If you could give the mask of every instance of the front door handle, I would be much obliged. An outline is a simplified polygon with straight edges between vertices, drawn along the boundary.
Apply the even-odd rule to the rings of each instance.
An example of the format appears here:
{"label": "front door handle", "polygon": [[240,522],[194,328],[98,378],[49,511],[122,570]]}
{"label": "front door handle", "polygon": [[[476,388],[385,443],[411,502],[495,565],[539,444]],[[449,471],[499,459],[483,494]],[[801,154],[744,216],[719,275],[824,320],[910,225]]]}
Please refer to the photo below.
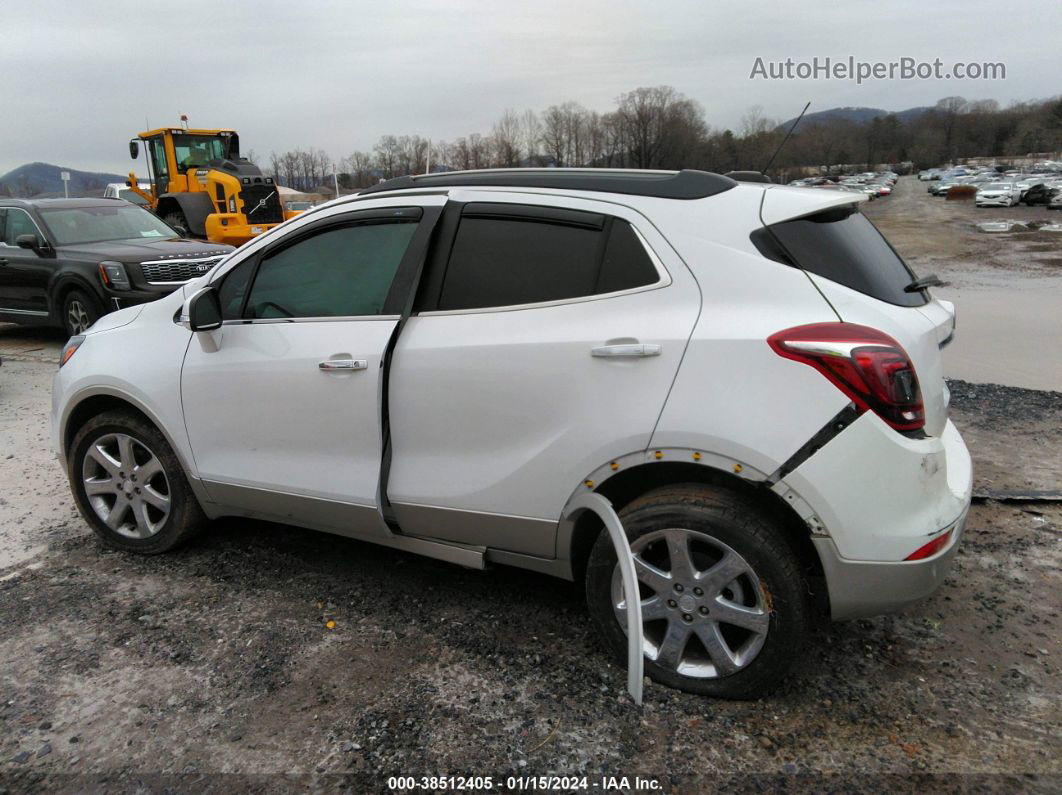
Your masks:
{"label": "front door handle", "polygon": [[9,263],[7,258],[0,258],[0,266],[5,266]]}
{"label": "front door handle", "polygon": [[329,372],[363,370],[367,368],[367,360],[361,359],[341,358],[343,359],[332,359],[319,362],[318,366],[319,370]]}
{"label": "front door handle", "polygon": [[661,346],[657,344],[649,344],[636,343],[632,344],[619,344],[594,347],[591,352],[593,357],[610,358],[637,358],[657,356],[661,354]]}

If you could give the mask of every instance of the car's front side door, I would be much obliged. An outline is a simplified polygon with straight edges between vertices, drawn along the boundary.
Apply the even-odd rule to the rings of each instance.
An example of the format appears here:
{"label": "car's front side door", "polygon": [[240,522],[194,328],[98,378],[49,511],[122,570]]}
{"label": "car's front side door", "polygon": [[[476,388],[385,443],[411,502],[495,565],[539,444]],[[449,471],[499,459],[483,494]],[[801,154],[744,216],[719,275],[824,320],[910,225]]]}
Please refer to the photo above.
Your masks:
{"label": "car's front side door", "polygon": [[439,211],[430,198],[416,205],[395,203],[315,217],[214,278],[225,318],[220,330],[193,334],[185,357],[181,387],[186,423],[198,473],[212,499],[229,510],[358,535],[386,532],[377,512],[376,497],[381,455],[380,407],[381,362],[405,299],[404,274],[426,244],[431,223]]}
{"label": "car's front side door", "polygon": [[643,215],[613,203],[455,190],[438,231],[441,241],[422,282],[420,312],[409,319],[395,348],[389,387],[392,454],[387,493],[403,532],[549,558],[554,556],[555,528],[565,501],[588,473],[611,459],[646,448],[701,307],[694,276]]}
{"label": "car's front side door", "polygon": [[0,220],[0,311],[40,318],[48,317],[48,286],[55,269],[55,258],[47,254],[40,254],[30,249],[18,248],[16,241],[20,235],[34,234],[42,245],[47,242],[41,230],[25,209],[9,207],[0,209],[2,216]]}

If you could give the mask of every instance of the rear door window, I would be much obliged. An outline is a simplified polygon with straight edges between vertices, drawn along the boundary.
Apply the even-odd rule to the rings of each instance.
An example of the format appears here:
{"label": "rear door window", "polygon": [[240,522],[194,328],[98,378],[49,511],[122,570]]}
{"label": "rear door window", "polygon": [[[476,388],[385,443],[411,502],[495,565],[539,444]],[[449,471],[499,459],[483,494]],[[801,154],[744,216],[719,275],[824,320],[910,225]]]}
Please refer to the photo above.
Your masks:
{"label": "rear door window", "polygon": [[437,308],[444,311],[504,307],[572,299],[642,287],[656,283],[661,277],[639,238],[626,221],[593,213],[549,208],[469,204],[461,218],[443,280]]}
{"label": "rear door window", "polygon": [[16,208],[8,208],[5,212],[5,221],[3,225],[2,241],[6,246],[17,247],[17,238],[22,235],[33,234],[40,240],[41,235],[36,225],[30,217],[24,210]]}
{"label": "rear door window", "polygon": [[833,209],[803,218],[782,222],[757,230],[752,236],[752,241],[764,257],[795,266],[843,285],[862,293],[895,305],[916,307],[925,305],[928,299],[924,290],[909,292],[905,290],[916,278],[903,260],[866,216],[850,207]]}

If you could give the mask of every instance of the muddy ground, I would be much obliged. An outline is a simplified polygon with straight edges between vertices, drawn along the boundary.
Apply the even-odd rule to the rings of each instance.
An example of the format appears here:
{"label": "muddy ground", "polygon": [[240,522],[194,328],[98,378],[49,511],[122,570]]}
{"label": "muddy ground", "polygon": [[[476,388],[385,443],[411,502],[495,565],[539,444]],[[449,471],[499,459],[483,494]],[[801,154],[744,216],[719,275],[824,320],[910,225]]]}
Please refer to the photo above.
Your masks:
{"label": "muddy ground", "polygon": [[[425,775],[587,775],[589,788],[605,774],[651,777],[667,792],[812,787],[825,790],[1057,791],[1062,785],[1062,712],[1060,708],[1060,505],[976,503],[953,571],[938,594],[898,615],[826,626],[809,638],[805,657],[773,697],[757,702],[717,702],[650,685],[641,710],[624,696],[625,671],[603,654],[574,586],[504,566],[478,573],[351,540],[245,520],[216,521],[195,544],[169,555],[144,560],[103,549],[76,513],[46,439],[50,381],[61,339],[5,326],[0,332],[0,646],[0,791],[267,791],[312,789],[386,793],[389,775]],[[974,453],[978,489],[1051,489],[1062,483],[1062,394],[952,381],[953,415]]]}

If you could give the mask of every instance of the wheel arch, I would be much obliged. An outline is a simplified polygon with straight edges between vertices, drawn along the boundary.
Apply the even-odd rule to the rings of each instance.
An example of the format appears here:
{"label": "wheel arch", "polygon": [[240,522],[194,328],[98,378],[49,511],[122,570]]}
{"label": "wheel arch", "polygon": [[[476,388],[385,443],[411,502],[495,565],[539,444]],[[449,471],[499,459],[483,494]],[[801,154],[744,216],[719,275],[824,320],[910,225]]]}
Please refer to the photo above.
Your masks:
{"label": "wheel arch", "polygon": [[[744,496],[785,533],[813,590],[817,606],[824,614],[828,613],[828,597],[822,564],[807,525],[786,501],[770,489],[765,475],[736,462],[712,456],[710,462],[703,463],[709,455],[702,453],[698,461],[693,460],[695,451],[669,451],[649,451],[647,462],[645,453],[638,454],[640,460],[623,467],[621,458],[596,471],[598,478],[588,477],[577,492],[591,490],[609,499],[617,512],[642,495],[664,486],[692,483],[721,487]],[[595,513],[585,510],[569,521],[562,521],[558,529],[557,556],[567,560],[572,578],[577,582],[583,581],[590,552],[603,526]],[[608,475],[601,480],[602,469]]]}
{"label": "wheel arch", "polygon": [[105,314],[108,310],[105,297],[101,295],[101,290],[79,275],[67,274],[63,278],[57,279],[51,288],[52,300],[52,317],[62,322],[63,309],[66,299],[71,292],[77,290],[85,293],[98,304],[101,314]]}
{"label": "wheel arch", "polygon": [[112,388],[95,388],[78,394],[70,403],[70,407],[65,413],[60,425],[60,437],[63,467],[67,466],[72,442],[78,431],[91,419],[107,411],[120,410],[129,411],[139,415],[156,429],[164,437],[178,459],[200,502],[204,501],[204,495],[199,486],[196,471],[166,428],[153,412],[133,396]]}
{"label": "wheel arch", "polygon": [[207,193],[203,192],[197,193],[174,193],[164,194],[160,197],[155,210],[156,215],[162,218],[170,213],[178,211],[182,213],[188,225],[188,231],[199,237],[206,238],[206,217],[216,211]]}

